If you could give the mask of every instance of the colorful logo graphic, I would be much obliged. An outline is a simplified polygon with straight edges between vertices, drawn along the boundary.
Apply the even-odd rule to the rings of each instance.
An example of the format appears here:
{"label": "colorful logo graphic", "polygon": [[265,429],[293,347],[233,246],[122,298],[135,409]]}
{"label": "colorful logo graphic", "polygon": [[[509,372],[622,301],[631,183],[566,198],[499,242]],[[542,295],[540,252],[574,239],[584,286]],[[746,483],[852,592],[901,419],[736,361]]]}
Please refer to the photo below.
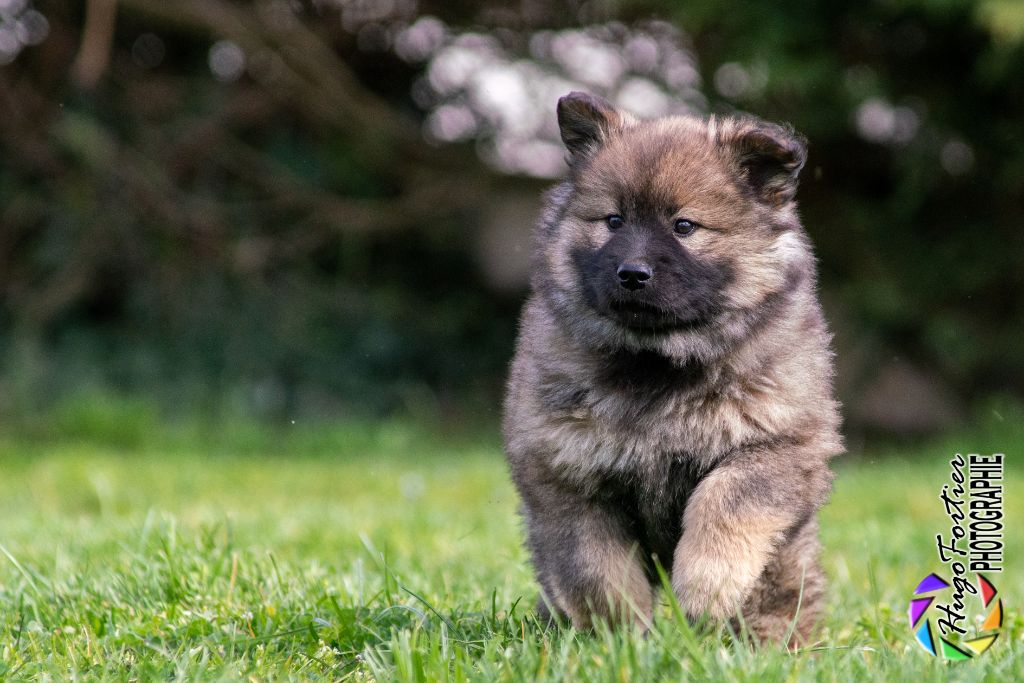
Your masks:
{"label": "colorful logo graphic", "polygon": [[[973,633],[969,632],[956,642],[941,636],[935,629],[932,619],[927,616],[936,599],[953,590],[950,584],[935,573],[924,578],[915,590],[908,609],[910,625],[922,647],[933,656],[942,656],[945,660],[958,661],[970,659],[987,651],[997,639],[1003,620],[1002,600],[997,598],[997,590],[983,574],[976,574],[976,583],[979,590],[977,596],[984,610],[989,610],[980,626]],[[974,600],[973,596],[964,596]]]}

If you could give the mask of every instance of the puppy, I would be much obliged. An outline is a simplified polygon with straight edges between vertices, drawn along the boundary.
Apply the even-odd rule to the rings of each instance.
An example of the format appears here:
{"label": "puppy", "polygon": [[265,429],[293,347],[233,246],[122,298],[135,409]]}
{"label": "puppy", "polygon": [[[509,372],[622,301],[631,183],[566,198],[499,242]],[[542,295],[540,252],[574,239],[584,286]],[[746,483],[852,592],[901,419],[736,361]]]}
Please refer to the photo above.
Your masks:
{"label": "puppy", "polygon": [[828,459],[842,452],[837,403],[833,400],[830,337],[817,299],[814,257],[795,205],[798,174],[807,158],[805,140],[789,128],[746,117],[670,117],[642,122],[589,94],[573,92],[559,100],[556,114],[571,166],[566,180],[550,191],[536,232],[531,295],[524,309],[505,402],[504,437],[511,474],[520,495],[530,551],[542,592],[540,611],[568,618],[578,628],[589,628],[596,618],[650,623],[658,580],[655,562],[669,572],[676,597],[691,620],[723,624],[740,617],[755,639],[796,643],[808,637],[821,608],[824,577],[818,563],[817,512],[832,488]]}

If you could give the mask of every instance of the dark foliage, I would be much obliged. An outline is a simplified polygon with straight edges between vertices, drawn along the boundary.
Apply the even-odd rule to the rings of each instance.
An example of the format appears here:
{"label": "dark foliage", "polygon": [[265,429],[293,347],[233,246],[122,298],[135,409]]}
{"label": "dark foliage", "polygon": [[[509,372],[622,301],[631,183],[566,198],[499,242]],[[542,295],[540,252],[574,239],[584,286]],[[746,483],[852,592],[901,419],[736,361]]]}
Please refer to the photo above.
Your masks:
{"label": "dark foliage", "polygon": [[[89,385],[157,395],[170,407],[238,405],[265,415],[489,411],[496,401],[514,335],[519,293],[492,289],[474,248],[484,214],[503,195],[536,195],[545,183],[491,171],[467,144],[441,145],[425,140],[414,93],[424,68],[384,49],[390,25],[433,14],[454,30],[475,30],[522,47],[536,31],[619,19],[627,24],[656,17],[675,23],[690,34],[712,110],[740,109],[792,124],[811,140],[800,192],[805,222],[818,246],[826,304],[838,330],[843,390],[854,409],[879,381],[879,369],[896,357],[958,401],[1024,387],[1024,242],[1019,235],[1024,199],[1024,41],[1024,18],[1012,2],[756,2],[523,3],[514,13],[504,3],[398,2],[395,17],[345,15],[373,3],[121,0],[72,3],[35,1],[49,24],[49,34],[0,70],[0,411],[18,412]],[[210,75],[211,44],[227,39],[251,56],[247,73],[227,84]],[[104,31],[103,11],[115,5],[117,22]]]}

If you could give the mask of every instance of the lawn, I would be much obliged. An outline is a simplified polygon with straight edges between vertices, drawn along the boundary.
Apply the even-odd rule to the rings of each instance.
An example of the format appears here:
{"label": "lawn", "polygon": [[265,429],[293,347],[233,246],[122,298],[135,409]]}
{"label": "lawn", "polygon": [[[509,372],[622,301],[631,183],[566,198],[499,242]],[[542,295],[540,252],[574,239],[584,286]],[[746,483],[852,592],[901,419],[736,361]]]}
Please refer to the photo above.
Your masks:
{"label": "lawn", "polygon": [[947,460],[954,449],[1019,451],[1024,439],[1015,425],[996,421],[996,426],[928,446],[873,451],[836,462],[836,489],[822,521],[832,595],[819,646],[795,653],[729,644],[727,637],[694,635],[665,599],[652,633],[541,629],[529,615],[536,590],[522,545],[514,495],[494,436],[446,438],[398,424],[277,433],[213,431],[159,438],[129,431],[127,437],[0,438],[0,679],[225,680],[735,680],[1024,680],[1024,625],[1015,608],[1024,602],[1024,574],[1016,560],[1023,550],[1024,506],[1017,493],[1024,482],[1024,467],[1008,469],[1006,510],[1008,571],[996,576],[1008,610],[1004,633],[990,651],[974,660],[951,665],[928,656],[912,641],[906,622],[906,603],[916,582],[936,566],[933,538],[946,522],[937,494],[948,476]]}

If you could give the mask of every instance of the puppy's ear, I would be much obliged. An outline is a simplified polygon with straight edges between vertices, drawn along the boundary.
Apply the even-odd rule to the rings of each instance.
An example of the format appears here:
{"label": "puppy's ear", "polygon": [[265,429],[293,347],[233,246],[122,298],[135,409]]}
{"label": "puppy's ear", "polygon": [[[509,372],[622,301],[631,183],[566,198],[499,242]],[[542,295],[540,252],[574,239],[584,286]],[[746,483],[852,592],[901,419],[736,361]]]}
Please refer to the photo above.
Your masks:
{"label": "puppy's ear", "polygon": [[559,99],[557,107],[557,116],[562,140],[572,156],[576,158],[599,146],[613,132],[622,128],[631,118],[615,109],[610,103],[601,97],[574,91]]}
{"label": "puppy's ear", "polygon": [[741,176],[756,196],[761,200],[775,206],[781,206],[793,200],[796,194],[799,173],[805,163],[807,154],[807,143],[805,138],[790,127],[762,121],[751,117],[724,121],[719,130],[719,144],[725,146],[737,167]]}

